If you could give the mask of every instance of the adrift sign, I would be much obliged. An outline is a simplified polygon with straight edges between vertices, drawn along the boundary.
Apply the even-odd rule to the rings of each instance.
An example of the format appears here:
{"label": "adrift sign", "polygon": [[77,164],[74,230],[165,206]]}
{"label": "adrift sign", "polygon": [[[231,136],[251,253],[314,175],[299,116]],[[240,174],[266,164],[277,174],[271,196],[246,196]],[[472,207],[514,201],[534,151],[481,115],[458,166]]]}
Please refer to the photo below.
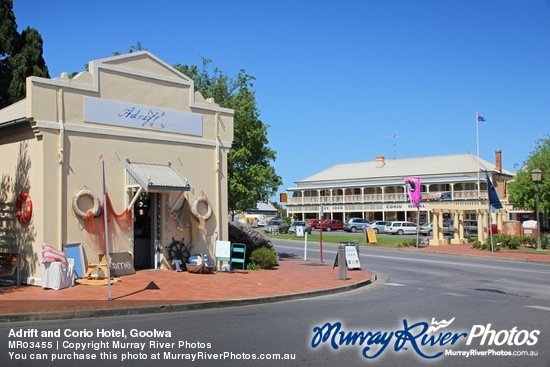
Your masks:
{"label": "adrift sign", "polygon": [[198,114],[166,109],[160,109],[155,107],[142,105],[132,104],[90,97],[84,97],[84,121],[88,123],[94,123],[115,126],[159,131],[199,136],[203,136],[203,128],[202,115]]}

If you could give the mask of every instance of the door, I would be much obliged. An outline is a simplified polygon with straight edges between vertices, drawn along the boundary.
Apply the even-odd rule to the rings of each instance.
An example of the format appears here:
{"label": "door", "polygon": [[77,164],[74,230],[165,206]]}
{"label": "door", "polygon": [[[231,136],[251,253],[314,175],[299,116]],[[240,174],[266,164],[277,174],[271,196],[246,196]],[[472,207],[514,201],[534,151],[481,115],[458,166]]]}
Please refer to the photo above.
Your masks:
{"label": "door", "polygon": [[134,215],[135,219],[134,226],[134,266],[136,270],[154,268],[154,245],[156,237],[157,218],[156,211],[156,195],[146,193],[142,193],[134,206]]}

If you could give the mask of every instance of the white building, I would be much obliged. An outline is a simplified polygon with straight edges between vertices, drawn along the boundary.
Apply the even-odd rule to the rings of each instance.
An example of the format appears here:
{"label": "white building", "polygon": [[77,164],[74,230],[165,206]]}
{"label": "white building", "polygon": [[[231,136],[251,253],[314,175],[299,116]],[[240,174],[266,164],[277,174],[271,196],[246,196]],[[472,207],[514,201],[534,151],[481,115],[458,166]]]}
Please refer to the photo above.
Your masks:
{"label": "white building", "polygon": [[[319,218],[322,207],[323,218],[345,220],[351,217],[360,217],[372,220],[408,220],[416,222],[419,214],[421,223],[430,221],[436,223],[449,219],[461,224],[464,220],[477,220],[479,229],[487,227],[488,204],[487,199],[487,185],[484,171],[488,171],[492,182],[503,204],[507,204],[506,195],[506,182],[513,178],[513,173],[502,169],[502,156],[500,151],[496,151],[494,164],[470,154],[463,154],[402,159],[387,159],[379,155],[374,161],[339,164],[297,182],[295,187],[288,188],[288,214],[305,220]],[[404,177],[421,177],[422,202],[419,210],[409,204]],[[463,230],[459,224],[452,242],[463,243]],[[496,212],[496,221],[507,220],[504,209]],[[438,239],[434,232],[434,244],[444,243],[442,235]]]}

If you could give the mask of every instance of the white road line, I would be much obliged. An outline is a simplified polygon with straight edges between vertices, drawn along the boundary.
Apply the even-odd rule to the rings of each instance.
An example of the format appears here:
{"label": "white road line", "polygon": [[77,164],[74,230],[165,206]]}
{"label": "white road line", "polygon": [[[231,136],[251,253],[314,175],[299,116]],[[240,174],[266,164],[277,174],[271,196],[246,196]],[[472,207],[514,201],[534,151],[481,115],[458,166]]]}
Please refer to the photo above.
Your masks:
{"label": "white road line", "polygon": [[543,310],[546,311],[550,311],[550,307],[538,306],[524,306],[528,308]]}
{"label": "white road line", "polygon": [[384,283],[384,285],[386,285],[398,287],[406,286],[406,285],[398,283],[393,283],[389,282],[391,283]]}
{"label": "white road line", "polygon": [[462,294],[456,293],[445,293],[443,294],[457,297],[465,297],[467,296]]}
{"label": "white road line", "polygon": [[[550,270],[546,271],[531,270],[523,269],[512,268],[503,266],[499,266],[483,265],[466,263],[451,261],[432,260],[422,259],[407,258],[397,257],[392,256],[365,254],[363,253],[359,256],[367,259],[372,258],[389,259],[394,260],[415,262],[430,263],[441,265],[443,264],[452,265],[468,266],[469,267],[490,269],[509,270],[517,272],[521,272],[539,274],[543,274],[550,275]],[[277,245],[276,248],[286,248],[294,250],[299,250],[295,247],[281,245]],[[332,253],[336,254],[336,251],[327,250],[323,250],[323,253]],[[313,249],[309,250],[318,252],[320,250]]]}

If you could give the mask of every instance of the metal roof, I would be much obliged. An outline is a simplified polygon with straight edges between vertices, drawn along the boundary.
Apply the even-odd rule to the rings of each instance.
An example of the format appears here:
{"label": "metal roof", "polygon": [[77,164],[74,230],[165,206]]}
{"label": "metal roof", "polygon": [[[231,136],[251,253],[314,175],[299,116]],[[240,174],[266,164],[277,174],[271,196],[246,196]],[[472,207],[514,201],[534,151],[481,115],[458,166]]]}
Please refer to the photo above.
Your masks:
{"label": "metal roof", "polygon": [[[409,176],[421,177],[423,182],[430,180],[447,178],[453,181],[464,181],[468,177],[477,177],[479,170],[492,172],[496,172],[495,164],[482,159],[472,154],[456,154],[454,155],[432,156],[427,157],[400,159],[384,159],[377,161],[338,164],[302,180],[296,182],[297,186],[289,190],[325,186],[329,185],[342,187],[347,184],[355,186],[375,183],[380,186],[381,181],[397,181]],[[502,170],[503,174],[513,176],[512,172]]]}
{"label": "metal roof", "polygon": [[[191,188],[189,181],[173,168],[170,162],[166,165],[155,164],[133,163],[127,157],[124,162],[126,169],[130,176],[128,182],[129,185],[136,184],[140,186],[146,191],[189,191]],[[130,178],[131,178],[135,181],[131,182]]]}

